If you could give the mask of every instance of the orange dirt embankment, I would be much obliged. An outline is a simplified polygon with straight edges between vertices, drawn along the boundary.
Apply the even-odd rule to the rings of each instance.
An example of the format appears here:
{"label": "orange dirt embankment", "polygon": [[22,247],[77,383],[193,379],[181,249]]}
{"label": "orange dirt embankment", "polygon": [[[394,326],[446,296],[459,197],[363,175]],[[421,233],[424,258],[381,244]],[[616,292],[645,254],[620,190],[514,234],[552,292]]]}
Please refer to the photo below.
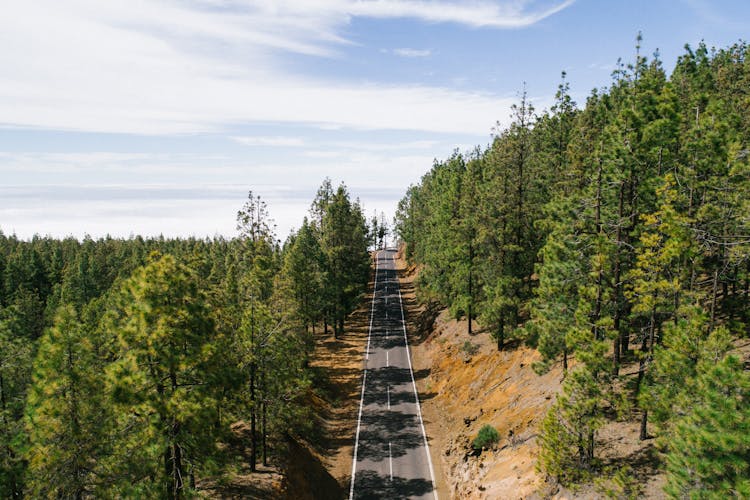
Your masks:
{"label": "orange dirt embankment", "polygon": [[[307,500],[319,499],[334,500],[348,498],[353,449],[360,398],[364,350],[367,339],[372,288],[371,281],[367,294],[359,308],[352,313],[347,320],[344,333],[336,340],[331,331],[324,335],[321,326],[316,327],[315,348],[309,364],[314,380],[314,389],[308,394],[306,403],[311,410],[312,432],[306,433],[308,438],[290,437],[283,446],[283,458],[274,457],[272,467],[260,467],[257,473],[251,473],[245,460],[237,466],[237,471],[220,484],[209,483],[202,485],[204,494],[210,498],[233,499],[237,498]],[[246,460],[249,456],[249,430],[246,424],[239,423],[234,426],[237,444],[244,454]]]}
{"label": "orange dirt embankment", "polygon": [[[510,345],[498,353],[495,343],[486,332],[467,334],[467,321],[455,321],[443,310],[431,310],[416,301],[414,281],[418,273],[399,257],[397,264],[402,290],[413,361],[431,453],[442,498],[467,499],[597,499],[603,497],[602,487],[595,484],[581,485],[574,491],[544,481],[544,477],[536,470],[538,451],[538,432],[542,420],[561,388],[562,372],[560,364],[542,376],[536,374],[531,365],[540,358],[537,350],[521,345]],[[665,481],[653,440],[639,441],[639,412],[635,412],[623,421],[610,420],[597,433],[597,456],[604,465],[616,469],[624,465],[630,466],[630,477],[639,485],[638,497],[650,499],[665,498],[662,489]],[[493,449],[476,454],[470,445],[480,428],[488,423],[499,431],[500,441]],[[637,363],[632,361],[622,367],[622,373],[637,372]],[[609,480],[601,478],[606,487]]]}
{"label": "orange dirt embankment", "polygon": [[[499,353],[495,344],[485,332],[468,336],[466,322],[453,320],[445,312],[431,311],[417,303],[414,291],[415,271],[407,269],[404,260],[398,259],[398,267],[407,317],[415,374],[419,374],[418,385],[433,461],[444,486],[443,497],[458,498],[527,498],[536,494],[544,482],[535,469],[537,450],[537,433],[540,422],[560,388],[561,372],[559,366],[543,376],[536,375],[531,366],[539,357],[536,351],[526,347],[513,347]],[[494,450],[486,450],[478,456],[472,453],[471,442],[485,423],[494,426],[500,434],[500,441]],[[467,341],[473,346],[466,350]]]}
{"label": "orange dirt embankment", "polygon": [[285,499],[335,499],[348,498],[350,483],[353,451],[360,398],[364,352],[368,334],[374,275],[373,270],[367,293],[359,307],[347,319],[344,332],[339,339],[334,339],[332,333],[325,334],[318,327],[315,337],[315,349],[310,362],[315,379],[315,388],[308,400],[312,407],[314,432],[309,442],[299,442],[291,451],[285,477]]}

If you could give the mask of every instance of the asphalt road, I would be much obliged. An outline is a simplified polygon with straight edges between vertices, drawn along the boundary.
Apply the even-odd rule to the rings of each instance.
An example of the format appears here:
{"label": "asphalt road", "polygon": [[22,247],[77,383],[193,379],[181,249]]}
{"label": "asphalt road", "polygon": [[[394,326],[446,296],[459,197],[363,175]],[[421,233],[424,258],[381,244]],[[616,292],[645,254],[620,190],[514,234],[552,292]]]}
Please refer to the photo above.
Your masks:
{"label": "asphalt road", "polygon": [[361,400],[353,460],[350,499],[383,498],[391,499],[408,498],[437,499],[433,469],[411,364],[399,284],[394,265],[394,250],[377,252],[376,273],[367,347],[365,354]]}

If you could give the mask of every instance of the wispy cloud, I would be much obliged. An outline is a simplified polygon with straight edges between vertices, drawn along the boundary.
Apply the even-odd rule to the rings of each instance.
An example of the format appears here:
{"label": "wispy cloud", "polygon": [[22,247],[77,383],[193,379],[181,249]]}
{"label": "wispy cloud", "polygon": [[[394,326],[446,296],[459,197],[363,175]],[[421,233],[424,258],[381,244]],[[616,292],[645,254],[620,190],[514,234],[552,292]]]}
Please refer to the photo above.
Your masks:
{"label": "wispy cloud", "polygon": [[393,53],[397,55],[402,57],[413,58],[419,58],[428,57],[432,54],[431,50],[427,49],[400,48],[399,48],[393,50]]}
{"label": "wispy cloud", "polygon": [[[485,133],[510,103],[505,99],[477,92],[462,92],[425,85],[372,84],[368,86],[298,74],[281,62],[279,54],[292,53],[316,57],[337,57],[341,49],[352,42],[342,34],[353,17],[388,19],[409,17],[428,22],[447,22],[479,27],[515,28],[533,24],[571,5],[573,0],[543,2],[523,0],[492,1],[334,0],[205,0],[201,1],[93,0],[40,0],[33,2],[13,2],[3,10],[0,25],[0,79],[0,126],[146,134],[179,134],[222,130],[237,124],[255,122],[315,124],[319,126]],[[419,50],[405,49],[401,55],[423,56]]]}
{"label": "wispy cloud", "polygon": [[407,0],[381,0],[359,1],[353,0],[348,2],[336,2],[342,4],[348,4],[346,10],[350,15],[383,18],[411,17],[431,22],[446,22],[463,24],[475,27],[518,28],[534,24],[572,5],[577,0],[569,0],[554,2],[536,2],[525,0],[497,1],[441,1]]}
{"label": "wispy cloud", "polygon": [[274,147],[301,147],[305,145],[305,141],[301,138],[297,137],[279,136],[268,137],[268,136],[236,136],[232,138],[234,141],[247,146]]}
{"label": "wispy cloud", "polygon": [[611,72],[617,69],[617,65],[613,63],[604,64],[602,63],[591,63],[588,65],[588,69],[593,69],[607,71]]}

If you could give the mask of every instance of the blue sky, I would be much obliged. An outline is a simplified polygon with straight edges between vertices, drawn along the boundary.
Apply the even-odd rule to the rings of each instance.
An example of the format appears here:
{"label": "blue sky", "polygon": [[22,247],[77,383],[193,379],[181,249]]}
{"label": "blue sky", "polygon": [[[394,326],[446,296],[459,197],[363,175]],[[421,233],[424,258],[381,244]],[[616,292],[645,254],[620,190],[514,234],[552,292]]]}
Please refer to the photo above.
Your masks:
{"label": "blue sky", "polygon": [[56,236],[149,235],[188,236],[234,235],[234,215],[250,189],[267,200],[281,238],[300,223],[323,177],[345,182],[354,196],[360,197],[368,215],[383,210],[390,218],[403,191],[431,167],[433,159],[489,142],[493,126],[508,124],[510,109],[524,83],[538,111],[548,106],[564,69],[575,97],[581,104],[592,88],[607,86],[618,57],[631,61],[637,32],[643,31],[643,53],[658,51],[670,71],[686,43],[725,47],[750,34],[750,2],[694,0],[441,0],[107,0],[9,0],[0,19],[0,230],[26,238],[36,233]]}

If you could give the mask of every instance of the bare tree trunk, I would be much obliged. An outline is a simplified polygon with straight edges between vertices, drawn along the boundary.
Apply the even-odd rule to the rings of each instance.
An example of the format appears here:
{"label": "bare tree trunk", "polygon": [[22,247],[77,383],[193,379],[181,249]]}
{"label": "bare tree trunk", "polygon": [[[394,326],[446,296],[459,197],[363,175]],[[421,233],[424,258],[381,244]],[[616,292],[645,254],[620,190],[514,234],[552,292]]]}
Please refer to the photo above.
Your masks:
{"label": "bare tree trunk", "polygon": [[471,243],[469,243],[469,264],[468,287],[469,302],[468,307],[468,334],[472,336],[472,328],[473,306],[473,274],[472,270],[473,264],[473,247]]}
{"label": "bare tree trunk", "polygon": [[623,242],[622,239],[622,228],[624,212],[624,183],[620,183],[618,202],[618,220],[616,234],[616,239],[615,260],[613,274],[613,278],[615,290],[614,296],[615,304],[613,322],[613,328],[615,332],[615,337],[613,343],[613,372],[614,376],[618,376],[621,362],[621,349],[623,333],[621,331],[621,310],[622,306],[621,299],[622,295],[621,272],[621,258],[620,254]]}
{"label": "bare tree trunk", "polygon": [[644,409],[642,412],[640,427],[639,439],[642,441],[648,439],[647,426],[648,415],[648,411]]}
{"label": "bare tree trunk", "polygon": [[[600,340],[600,336],[599,329],[597,324],[601,316],[603,277],[603,266],[599,258],[599,267],[596,281],[597,291],[597,295],[591,319],[592,324],[591,329],[593,335],[596,340]],[[602,231],[601,213],[602,195],[601,190],[603,165],[601,159],[598,161],[597,186],[595,213],[595,222],[597,233],[600,237]]]}
{"label": "bare tree trunk", "polygon": [[262,412],[261,417],[262,439],[262,462],[264,466],[268,467],[267,454],[267,403],[266,392],[265,375],[265,371],[261,374],[262,392],[263,393],[262,400]]}
{"label": "bare tree trunk", "polygon": [[503,349],[504,345],[504,327],[505,327],[504,323],[505,323],[504,319],[505,318],[501,319],[498,325],[497,336],[497,350],[500,351]]}
{"label": "bare tree trunk", "polygon": [[716,318],[717,299],[718,291],[718,282],[719,272],[718,265],[714,271],[712,293],[711,309],[710,322],[710,331],[714,330]]}
{"label": "bare tree trunk", "polygon": [[[649,321],[648,350],[648,355],[646,356],[645,363],[642,359],[639,375],[638,386],[640,392],[640,386],[646,371],[647,365],[652,360],[655,341],[656,321],[656,306],[654,305],[651,310]],[[643,409],[640,426],[640,440],[644,440],[648,438],[647,426],[648,418],[648,411]],[[656,298],[656,292],[653,292],[654,298]]]}

